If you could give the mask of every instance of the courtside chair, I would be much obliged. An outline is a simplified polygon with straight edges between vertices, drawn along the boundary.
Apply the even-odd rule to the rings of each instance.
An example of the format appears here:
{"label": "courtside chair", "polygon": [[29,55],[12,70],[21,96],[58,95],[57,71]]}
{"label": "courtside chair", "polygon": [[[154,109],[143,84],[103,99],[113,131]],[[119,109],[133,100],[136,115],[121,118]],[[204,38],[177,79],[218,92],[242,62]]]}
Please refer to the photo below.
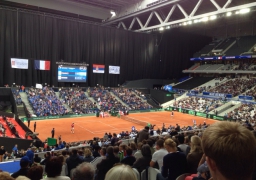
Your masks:
{"label": "courtside chair", "polygon": [[137,177],[137,180],[140,180],[140,175],[137,169],[136,168],[132,168],[135,173]]}

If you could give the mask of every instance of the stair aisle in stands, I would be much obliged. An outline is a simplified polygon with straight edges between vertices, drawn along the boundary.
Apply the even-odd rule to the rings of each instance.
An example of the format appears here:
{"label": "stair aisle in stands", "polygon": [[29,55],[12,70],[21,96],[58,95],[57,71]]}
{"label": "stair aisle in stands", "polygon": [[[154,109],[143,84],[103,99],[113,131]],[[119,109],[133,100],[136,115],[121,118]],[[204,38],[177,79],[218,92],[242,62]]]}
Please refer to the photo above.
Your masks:
{"label": "stair aisle in stands", "polygon": [[72,112],[72,110],[64,101],[60,96],[59,92],[55,92],[56,96],[59,100],[63,102],[64,107],[70,112]]}
{"label": "stair aisle in stands", "polygon": [[88,98],[88,99],[94,103],[96,103],[98,109],[100,109],[100,105],[99,105],[92,96],[91,98],[87,91],[85,91],[86,98],[87,96]]}
{"label": "stair aisle in stands", "polygon": [[31,115],[35,115],[34,114],[32,107],[29,102],[28,99],[27,94],[24,92],[20,92],[20,94],[21,98],[27,109]]}
{"label": "stair aisle in stands", "polygon": [[116,98],[119,102],[121,102],[122,105],[128,108],[130,107],[125,103],[118,97],[112,92],[109,93]]}

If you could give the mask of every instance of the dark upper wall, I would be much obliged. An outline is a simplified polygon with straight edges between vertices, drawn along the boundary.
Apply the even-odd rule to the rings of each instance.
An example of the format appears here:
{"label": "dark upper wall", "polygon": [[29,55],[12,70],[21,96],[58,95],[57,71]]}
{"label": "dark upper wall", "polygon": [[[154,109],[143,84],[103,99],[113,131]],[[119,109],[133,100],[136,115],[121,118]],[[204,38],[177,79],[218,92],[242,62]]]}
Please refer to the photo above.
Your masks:
{"label": "dark upper wall", "polygon": [[168,75],[169,79],[173,78],[178,79],[184,76],[182,70],[188,69],[193,64],[190,60],[194,53],[202,49],[205,45],[209,44],[212,40],[211,38],[203,35],[187,32],[185,32],[178,28],[179,29],[175,29],[168,31],[164,32],[164,33],[159,35],[158,40],[158,44],[159,62],[157,68],[159,68],[159,73],[160,77],[164,78]]}
{"label": "dark upper wall", "polygon": [[4,146],[6,151],[8,151],[10,154],[12,151],[12,149],[15,145],[16,144],[18,145],[18,149],[20,150],[22,149],[27,150],[30,146],[30,145],[33,141],[34,140],[20,139],[14,138],[0,137],[0,142],[1,146]]}
{"label": "dark upper wall", "polygon": [[[138,33],[92,25],[79,22],[31,13],[1,9],[0,12],[0,47],[1,51],[0,56],[0,85],[14,83],[27,86],[35,86],[36,83],[46,83],[56,86],[69,86],[71,83],[57,83],[57,67],[55,62],[63,60],[66,62],[85,62],[89,64],[88,71],[88,78],[87,83],[79,84],[81,86],[95,86],[97,83],[105,86],[116,86],[130,80],[143,79],[165,79],[180,78],[182,70],[190,67],[190,63],[189,58],[204,45],[208,42],[208,38],[203,36],[180,32],[175,30],[159,35]],[[28,58],[35,59],[47,59],[51,61],[51,71],[36,71],[30,62],[28,70],[10,69],[10,57]],[[94,64],[106,64],[105,74],[92,74],[92,66]],[[121,66],[121,75],[108,75],[108,65],[117,65]]]}
{"label": "dark upper wall", "polygon": [[123,86],[127,88],[147,88],[149,89],[154,87],[154,85],[161,85],[161,86],[173,83],[175,82],[175,80],[171,80],[157,79],[143,79],[139,80],[131,81],[126,82]]}

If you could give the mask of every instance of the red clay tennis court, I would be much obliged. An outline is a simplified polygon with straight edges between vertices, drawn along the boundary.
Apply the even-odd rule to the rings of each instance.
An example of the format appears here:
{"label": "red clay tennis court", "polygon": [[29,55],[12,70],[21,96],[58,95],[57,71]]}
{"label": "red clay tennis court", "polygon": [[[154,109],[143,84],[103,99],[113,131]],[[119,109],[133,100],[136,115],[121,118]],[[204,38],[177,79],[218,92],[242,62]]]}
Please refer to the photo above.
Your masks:
{"label": "red clay tennis court", "polygon": [[[130,131],[132,126],[134,126],[139,130],[143,128],[143,123],[141,125],[131,122],[115,117],[108,117],[104,118],[96,117],[81,117],[77,118],[69,118],[46,120],[41,120],[37,121],[37,127],[36,132],[40,133],[38,137],[43,141],[47,138],[51,136],[51,132],[52,128],[55,128],[55,139],[60,135],[62,136],[62,140],[69,142],[92,139],[93,137],[97,137],[102,138],[105,132],[118,133],[122,131]],[[167,126],[172,125],[176,125],[177,122],[181,127],[191,125],[193,125],[193,120],[196,120],[197,124],[203,123],[205,120],[208,125],[216,122],[216,120],[208,119],[181,113],[175,112],[172,118],[170,112],[162,111],[164,112],[159,112],[141,113],[131,114],[127,116],[129,119],[133,119],[138,120],[145,123],[156,124],[155,129],[161,128],[163,123]],[[75,133],[71,135],[71,125],[73,121],[75,124]],[[30,126],[33,131],[33,120]]]}

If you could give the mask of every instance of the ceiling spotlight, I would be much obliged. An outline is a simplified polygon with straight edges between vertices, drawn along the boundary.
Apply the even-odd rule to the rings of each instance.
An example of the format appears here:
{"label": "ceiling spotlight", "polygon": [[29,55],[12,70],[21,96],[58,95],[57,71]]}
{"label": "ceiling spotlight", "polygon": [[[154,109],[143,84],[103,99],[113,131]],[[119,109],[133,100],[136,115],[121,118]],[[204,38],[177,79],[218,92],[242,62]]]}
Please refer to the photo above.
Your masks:
{"label": "ceiling spotlight", "polygon": [[188,21],[188,24],[192,24],[192,21]]}
{"label": "ceiling spotlight", "polygon": [[170,26],[167,26],[166,29],[170,29]]}
{"label": "ceiling spotlight", "polygon": [[194,19],[194,23],[198,23],[200,21],[196,19],[195,21]]}
{"label": "ceiling spotlight", "polygon": [[186,26],[187,24],[187,22],[184,22],[183,25]]}
{"label": "ceiling spotlight", "polygon": [[210,15],[210,20],[214,20],[218,17],[215,15],[211,16]]}
{"label": "ceiling spotlight", "polygon": [[201,19],[201,21],[206,22],[210,19],[207,17],[205,17]]}
{"label": "ceiling spotlight", "polygon": [[228,12],[227,11],[226,16],[231,16],[232,14],[232,12]]}
{"label": "ceiling spotlight", "polygon": [[163,31],[164,29],[165,28],[161,27],[160,26],[159,31]]}
{"label": "ceiling spotlight", "polygon": [[116,16],[116,12],[112,10],[111,9],[110,14],[113,16],[111,17],[115,17]]}
{"label": "ceiling spotlight", "polygon": [[249,13],[250,11],[250,9],[248,8],[244,9],[242,9],[239,11],[241,15],[242,14]]}
{"label": "ceiling spotlight", "polygon": [[240,14],[240,11],[236,11],[235,15],[236,14]]}

